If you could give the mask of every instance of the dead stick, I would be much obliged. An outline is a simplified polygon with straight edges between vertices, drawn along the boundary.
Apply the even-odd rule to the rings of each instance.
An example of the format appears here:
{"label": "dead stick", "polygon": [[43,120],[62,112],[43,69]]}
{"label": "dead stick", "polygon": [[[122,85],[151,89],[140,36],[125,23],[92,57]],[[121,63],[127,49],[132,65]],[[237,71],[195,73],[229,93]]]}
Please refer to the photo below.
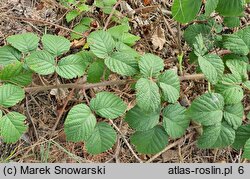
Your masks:
{"label": "dead stick", "polygon": [[107,28],[112,17],[116,9],[121,2],[121,0],[117,1],[117,2],[113,7],[111,12],[107,20],[103,29],[104,31],[108,29]]}
{"label": "dead stick", "polygon": [[75,31],[66,27],[64,27],[54,23],[42,20],[29,18],[18,17],[14,16],[8,16],[8,15],[6,16],[12,19],[15,19],[23,21],[26,21],[39,23],[51,25],[65,30],[68,31],[72,32],[79,35],[83,36],[83,34]]}
{"label": "dead stick", "polygon": [[[45,91],[57,88],[64,88],[85,89],[90,89],[98,87],[106,86],[121,85],[127,84],[131,84],[136,82],[136,80],[128,79],[130,80],[124,80],[110,81],[106,81],[98,83],[90,84],[77,84],[73,83],[54,85],[43,86],[27,87],[23,89],[28,93],[36,92]],[[204,75],[202,74],[196,74],[192,75],[187,75],[179,77],[180,79],[180,81],[191,80],[199,80],[204,79]]]}
{"label": "dead stick", "polygon": [[[176,146],[182,143],[184,139],[182,138],[178,140],[173,143],[172,143],[169,145],[164,149],[160,152],[155,155],[147,161],[144,163],[151,163],[153,161],[163,153]],[[193,132],[189,134],[184,137],[185,139],[190,137],[195,134],[193,133],[195,132]]]}
{"label": "dead stick", "polygon": [[129,149],[136,159],[141,163],[143,163],[143,162],[136,154],[129,143],[124,135],[120,130],[114,123],[112,120],[109,120],[110,122],[118,132]]}

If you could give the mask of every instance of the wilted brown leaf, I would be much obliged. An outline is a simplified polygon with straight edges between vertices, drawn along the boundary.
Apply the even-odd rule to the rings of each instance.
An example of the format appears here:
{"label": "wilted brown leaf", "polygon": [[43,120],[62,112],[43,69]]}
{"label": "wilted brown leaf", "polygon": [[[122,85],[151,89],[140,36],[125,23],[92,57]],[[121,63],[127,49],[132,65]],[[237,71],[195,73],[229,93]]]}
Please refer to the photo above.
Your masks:
{"label": "wilted brown leaf", "polygon": [[155,49],[159,48],[159,50],[161,50],[166,42],[165,33],[164,29],[160,26],[157,26],[155,31],[154,34],[153,33],[151,40],[152,38],[152,42]]}

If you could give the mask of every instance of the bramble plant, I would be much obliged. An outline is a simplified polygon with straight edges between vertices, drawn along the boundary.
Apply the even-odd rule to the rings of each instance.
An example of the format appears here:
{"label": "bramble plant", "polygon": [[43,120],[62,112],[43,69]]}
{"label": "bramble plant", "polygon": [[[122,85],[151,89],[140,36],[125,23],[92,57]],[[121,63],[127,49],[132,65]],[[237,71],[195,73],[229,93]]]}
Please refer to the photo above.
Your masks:
{"label": "bramble plant", "polygon": [[[107,30],[96,30],[87,37],[87,42],[90,50],[67,55],[70,49],[70,41],[63,37],[47,34],[43,35],[41,39],[35,34],[29,33],[14,35],[7,38],[8,45],[0,47],[0,79],[2,84],[0,88],[0,134],[5,142],[10,143],[16,142],[23,133],[27,131],[27,127],[24,122],[26,118],[23,114],[7,110],[25,98],[25,91],[32,81],[33,74],[46,75],[58,74],[61,78],[70,79],[79,78],[86,75],[88,83],[96,83],[109,78],[109,73],[114,73],[128,79],[129,84],[135,83],[136,105],[128,110],[126,104],[121,98],[110,92],[100,92],[87,104],[77,104],[69,110],[64,125],[64,130],[68,141],[78,142],[84,140],[87,151],[92,154],[99,154],[111,148],[115,144],[117,136],[116,131],[106,122],[97,122],[97,117],[110,120],[114,120],[118,118],[123,118],[135,132],[129,139],[139,153],[154,154],[163,150],[168,143],[169,138],[175,139],[183,136],[191,121],[195,121],[202,129],[200,136],[197,143],[198,147],[207,149],[220,148],[231,146],[236,149],[244,149],[243,157],[250,159],[250,124],[243,123],[244,109],[242,102],[245,92],[250,91],[249,71],[250,27],[246,27],[231,34],[224,33],[222,26],[215,21],[211,15],[214,11],[224,18],[223,25],[229,28],[240,26],[240,17],[244,15],[244,7],[247,1],[241,0],[208,0],[203,5],[201,0],[174,0],[172,8],[173,18],[180,23],[189,23],[184,33],[184,38],[193,51],[189,54],[190,61],[196,65],[198,73],[203,73],[209,85],[208,92],[196,98],[187,109],[178,102],[180,95],[180,79],[177,73],[172,69],[164,70],[164,61],[156,55],[148,53],[141,55],[135,51],[132,47],[140,38],[129,33],[130,27],[124,24],[113,27]],[[215,52],[221,50],[227,50],[227,54],[219,55]],[[194,19],[199,19],[202,23],[194,23]],[[201,13],[201,6],[204,6],[205,12]],[[39,44],[40,40],[43,48],[38,48]]]}

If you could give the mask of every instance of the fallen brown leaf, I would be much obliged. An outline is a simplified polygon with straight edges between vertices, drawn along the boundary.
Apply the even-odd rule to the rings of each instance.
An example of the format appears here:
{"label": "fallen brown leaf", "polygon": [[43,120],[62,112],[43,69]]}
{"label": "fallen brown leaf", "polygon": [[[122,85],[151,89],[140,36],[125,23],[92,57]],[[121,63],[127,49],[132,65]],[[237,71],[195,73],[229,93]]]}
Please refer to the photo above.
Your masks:
{"label": "fallen brown leaf", "polygon": [[155,49],[159,48],[159,50],[161,50],[166,42],[165,33],[164,29],[160,26],[157,26],[155,31],[154,34],[153,33],[151,40],[152,38],[152,42]]}

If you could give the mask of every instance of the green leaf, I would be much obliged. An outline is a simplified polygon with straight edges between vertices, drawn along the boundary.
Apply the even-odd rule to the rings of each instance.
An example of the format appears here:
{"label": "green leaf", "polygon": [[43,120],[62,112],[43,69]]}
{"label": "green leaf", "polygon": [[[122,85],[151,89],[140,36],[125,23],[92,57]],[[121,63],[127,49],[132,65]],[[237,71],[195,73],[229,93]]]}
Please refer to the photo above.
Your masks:
{"label": "green leaf", "polygon": [[241,60],[235,59],[231,60],[227,60],[226,63],[227,66],[233,74],[238,73],[241,77],[243,81],[247,80],[248,79],[247,66],[248,64],[245,62]]}
{"label": "green leaf", "polygon": [[155,154],[159,152],[165,148],[168,143],[168,136],[165,130],[160,126],[155,126],[155,127],[146,131],[138,131],[134,133],[131,137],[131,142],[136,148],[138,152],[145,154]]}
{"label": "green leaf", "polygon": [[108,29],[108,31],[112,36],[113,38],[117,40],[121,38],[121,34],[127,33],[130,29],[129,25],[125,24],[127,25],[122,25],[114,26]]}
{"label": "green leaf", "polygon": [[236,137],[234,142],[233,147],[238,150],[242,148],[242,146],[243,148],[246,142],[250,137],[250,124],[248,124],[246,125],[241,126],[237,129],[236,133]]}
{"label": "green leaf", "polygon": [[242,85],[250,91],[250,81],[245,81]]}
{"label": "green leaf", "polygon": [[222,76],[224,72],[224,64],[222,60],[218,55],[214,54],[208,54],[202,57],[203,56],[200,56],[198,58],[198,62],[201,69],[205,76],[208,80],[210,82],[215,85]]}
{"label": "green leaf", "polygon": [[205,15],[208,16],[215,10],[218,4],[219,0],[206,0],[205,9]]}
{"label": "green leaf", "polygon": [[132,76],[138,73],[138,64],[134,57],[127,53],[119,52],[115,52],[109,57],[105,59],[105,63],[108,68],[112,71],[117,73],[121,75],[128,76]]}
{"label": "green leaf", "polygon": [[[171,9],[173,18],[177,21],[181,23],[187,23],[195,19],[196,16],[200,10],[200,9],[202,2],[203,1],[197,0],[174,0],[174,2]],[[193,10],[190,10],[191,9]]]}
{"label": "green leaf", "polygon": [[[77,25],[72,29],[76,32],[78,32],[82,34],[89,29],[89,26],[87,26],[83,24],[81,24],[81,23]],[[73,32],[71,32],[70,37],[71,35],[71,39],[78,39],[83,38],[83,35],[78,34]]]}
{"label": "green leaf", "polygon": [[38,48],[38,44],[39,40],[40,40],[38,36],[32,33],[26,33],[22,34],[14,35],[7,37],[7,42],[13,46],[15,48],[24,53],[27,53],[36,50]]}
{"label": "green leaf", "polygon": [[247,55],[249,52],[248,46],[245,43],[241,38],[236,35],[231,34],[229,35],[223,35],[223,47],[231,51],[236,54],[243,55]]}
{"label": "green leaf", "polygon": [[123,43],[118,41],[119,42],[117,42],[115,47],[118,52],[121,52],[129,54],[134,57],[139,58],[140,56],[137,51],[134,50],[134,49]]}
{"label": "green leaf", "polygon": [[187,42],[189,45],[189,46],[193,47],[194,42],[195,44],[196,39],[193,37],[195,37],[199,34],[202,34],[203,38],[204,38],[210,35],[211,29],[212,28],[208,25],[204,24],[193,24],[189,26],[188,27],[185,31],[184,34],[184,38]]}
{"label": "green leaf", "polygon": [[0,66],[3,66],[17,62],[21,59],[21,53],[17,50],[14,48],[10,46],[2,46],[4,47],[0,47]]}
{"label": "green leaf", "polygon": [[146,54],[142,56],[139,62],[139,68],[142,75],[147,78],[148,77],[157,77],[164,68],[164,64],[162,59],[159,57],[155,55],[151,54]]}
{"label": "green leaf", "polygon": [[24,122],[26,118],[25,116],[19,113],[15,112],[11,112],[1,118],[1,123],[0,128],[1,134],[3,138],[3,141],[7,143],[13,143],[17,142],[22,135],[27,129],[27,127],[24,123]]}
{"label": "green leaf", "polygon": [[71,22],[73,20],[79,15],[81,14],[76,10],[73,10],[69,12],[66,14],[66,20],[67,22]]}
{"label": "green leaf", "polygon": [[178,104],[171,104],[164,108],[163,113],[163,126],[164,128],[167,132],[170,137],[174,138],[178,138],[184,135],[185,131],[188,127],[190,122],[185,113],[186,112],[186,108],[177,103]]}
{"label": "green leaf", "polygon": [[180,92],[180,81],[178,76],[176,72],[172,70],[167,70],[159,76],[158,81],[159,81],[159,85],[163,93],[164,99],[166,101],[171,102],[169,103],[174,103],[178,100]]}
{"label": "green leaf", "polygon": [[219,2],[217,6],[216,11],[220,13],[220,15],[232,17],[233,16],[241,16],[243,12],[244,8],[244,0],[229,0],[231,1],[225,0],[219,0]]}
{"label": "green leaf", "polygon": [[25,95],[25,93],[23,89],[17,86],[10,84],[6,84],[1,86],[0,87],[0,106],[6,107],[10,107],[13,106],[19,102],[24,99]]}
{"label": "green leaf", "polygon": [[104,152],[109,149],[115,144],[117,136],[116,137],[116,133],[113,128],[106,123],[105,122],[101,122],[97,124],[93,132],[86,142],[86,146],[88,153],[93,154],[98,154]]}
{"label": "green leaf", "polygon": [[124,113],[127,108],[126,104],[122,101],[122,99],[115,95],[111,93],[107,92],[99,92],[96,96],[96,97],[91,100],[90,104],[90,108],[96,112],[99,116],[109,119],[114,119],[124,114]]}
{"label": "green leaf", "polygon": [[59,62],[57,68],[56,66],[56,71],[59,75],[60,76],[67,79],[71,79],[82,76],[83,75],[85,70],[87,67],[87,65],[85,61],[78,55],[69,55],[69,56],[62,58]]}
{"label": "green leaf", "polygon": [[104,61],[100,60],[94,62],[89,66],[87,76],[87,81],[90,83],[96,83],[101,81],[101,79],[104,75],[105,72],[105,78],[107,74],[109,74],[107,70],[105,70],[105,66]]}
{"label": "green leaf", "polygon": [[23,63],[16,61],[16,63],[10,64],[4,67],[0,72],[0,80],[9,83],[11,83],[23,86],[25,86],[29,85],[32,81],[32,72],[31,72],[27,70],[23,67]]}
{"label": "green leaf", "polygon": [[220,93],[224,98],[225,102],[225,104],[235,104],[241,102],[241,99],[242,101],[244,95],[243,92],[243,91],[240,85],[242,83],[241,76],[237,74],[226,74],[218,84],[216,84],[215,88],[216,92]]}
{"label": "green leaf", "polygon": [[108,32],[101,30],[99,30],[91,33],[88,38],[88,43],[90,46],[91,51],[98,57],[100,58],[104,58],[108,57],[112,53],[115,46],[115,42],[112,37]]}
{"label": "green leaf", "polygon": [[136,36],[130,33],[125,33],[121,35],[121,37],[120,41],[123,42],[123,43],[128,45],[131,46],[135,45],[136,41],[140,40],[140,37],[138,36]]}
{"label": "green leaf", "polygon": [[226,26],[230,28],[239,27],[240,25],[240,18],[238,17],[226,17],[225,16],[224,21],[225,26]]}
{"label": "green leaf", "polygon": [[202,56],[207,53],[208,50],[205,45],[204,42],[202,35],[203,34],[198,34],[195,38],[196,40],[194,44],[193,43],[194,49],[194,53],[198,56]]}
{"label": "green leaf", "polygon": [[58,56],[68,51],[69,51],[70,47],[70,41],[64,37],[63,36],[59,36],[47,34],[45,34],[44,36],[43,34],[42,40],[41,40],[43,44],[43,49],[47,51],[53,55],[56,56]]}
{"label": "green leaf", "polygon": [[222,121],[223,113],[224,101],[223,97],[219,94],[215,93],[206,93],[199,97],[194,100],[191,105],[189,109],[188,108],[188,113],[189,117],[205,126],[208,126],[216,124]]}
{"label": "green leaf", "polygon": [[138,80],[135,87],[136,89],[136,97],[137,105],[144,111],[148,113],[150,113],[158,110],[160,106],[160,99],[159,88],[156,83],[150,80],[143,78],[142,78]]}
{"label": "green leaf", "polygon": [[64,124],[64,128],[67,139],[67,140],[75,142],[87,140],[94,130],[96,123],[96,119],[94,115],[91,111],[89,107],[85,104],[79,104],[70,109]]}
{"label": "green leaf", "polygon": [[250,159],[250,139],[248,139],[245,144],[244,147],[244,151],[242,157],[245,158]]}
{"label": "green leaf", "polygon": [[244,108],[242,104],[240,103],[236,103],[238,104],[230,105],[225,106],[224,111],[224,115],[223,113],[225,121],[227,121],[228,124],[235,130],[240,126],[241,126],[244,113]]}
{"label": "green leaf", "polygon": [[250,26],[247,26],[247,27],[240,30],[235,33],[235,35],[239,36],[245,43],[248,47],[250,50]]}
{"label": "green leaf", "polygon": [[25,58],[25,62],[31,70],[35,71],[37,73],[43,75],[48,75],[54,73],[55,69],[55,62],[54,58],[51,54],[46,51],[37,51],[32,53],[30,53],[32,54]]}
{"label": "green leaf", "polygon": [[125,120],[129,125],[132,128],[138,131],[145,131],[150,129],[156,126],[159,122],[160,115],[160,111],[158,111],[150,113],[145,113],[140,107],[136,105],[136,106],[129,110],[126,115]]}
{"label": "green leaf", "polygon": [[224,123],[217,123],[217,124],[210,126],[206,126],[203,128],[203,132],[201,136],[199,138],[197,143],[199,148],[208,148],[206,149],[215,148],[222,148],[226,147],[230,145],[234,142],[235,136],[235,132],[228,124]]}

